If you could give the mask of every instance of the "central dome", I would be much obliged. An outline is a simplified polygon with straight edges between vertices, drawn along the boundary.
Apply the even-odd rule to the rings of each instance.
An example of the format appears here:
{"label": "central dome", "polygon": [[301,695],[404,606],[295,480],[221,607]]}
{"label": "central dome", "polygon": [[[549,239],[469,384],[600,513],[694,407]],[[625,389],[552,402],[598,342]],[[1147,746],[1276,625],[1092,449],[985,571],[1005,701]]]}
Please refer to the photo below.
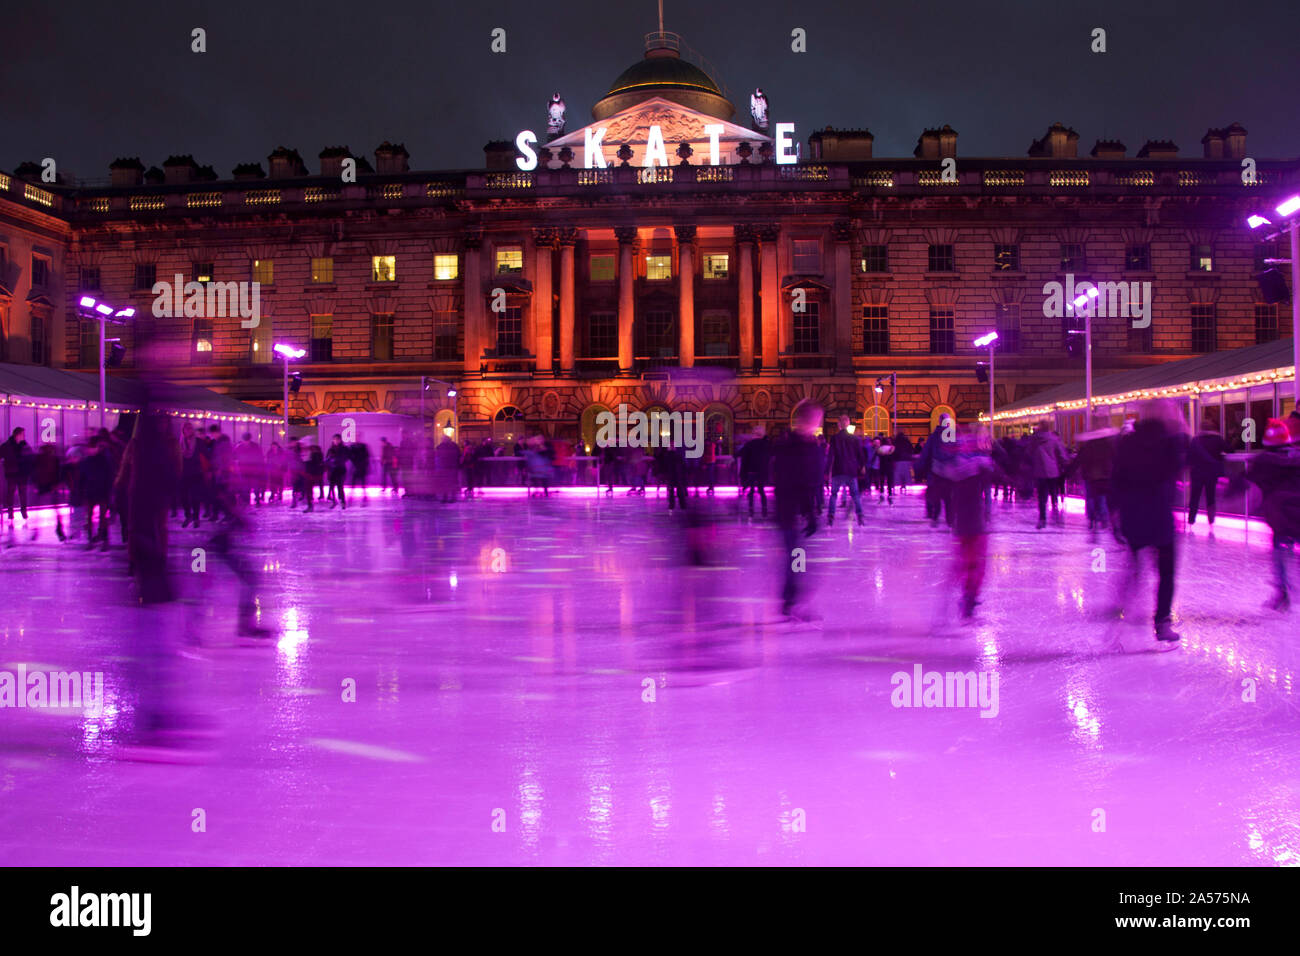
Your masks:
{"label": "central dome", "polygon": [[734,106],[728,101],[720,85],[702,68],[681,58],[678,48],[680,41],[676,34],[660,32],[646,36],[646,57],[624,71],[614,82],[607,93],[593,108],[593,119],[600,120],[657,96],[720,119],[730,120],[735,112]]}

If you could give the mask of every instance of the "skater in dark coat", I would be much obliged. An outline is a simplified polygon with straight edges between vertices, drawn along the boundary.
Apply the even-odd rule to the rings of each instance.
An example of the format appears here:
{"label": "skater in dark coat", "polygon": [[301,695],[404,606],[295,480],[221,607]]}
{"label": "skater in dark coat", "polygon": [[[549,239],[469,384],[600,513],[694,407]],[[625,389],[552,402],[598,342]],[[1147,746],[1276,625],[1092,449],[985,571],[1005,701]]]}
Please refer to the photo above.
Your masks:
{"label": "skater in dark coat", "polygon": [[1174,510],[1177,499],[1177,481],[1184,464],[1187,443],[1178,408],[1168,398],[1149,402],[1131,432],[1121,435],[1117,448],[1113,476],[1113,499],[1119,513],[1119,531],[1136,564],[1144,548],[1156,550],[1159,580],[1154,620],[1157,640],[1172,643],[1181,639],[1170,623],[1176,571]]}
{"label": "skater in dark coat", "polygon": [[795,570],[794,550],[798,545],[801,527],[804,535],[812,535],[817,529],[816,516],[821,495],[825,460],[822,449],[814,436],[822,423],[824,411],[812,402],[803,402],[796,406],[792,431],[774,445],[772,463],[776,518],[782,538],[781,560],[784,572],[784,585],[782,595],[782,612],[788,616],[793,614],[800,595],[800,579],[803,572]]}
{"label": "skater in dark coat", "polygon": [[747,492],[749,514],[754,514],[754,498],[756,490],[761,499],[763,517],[768,515],[768,504],[766,488],[769,478],[769,473],[772,454],[772,445],[762,426],[758,426],[753,437],[740,450],[740,482],[742,490]]}
{"label": "skater in dark coat", "polygon": [[952,578],[961,588],[961,616],[966,619],[972,618],[984,578],[987,560],[989,521],[986,497],[993,478],[994,469],[990,455],[988,435],[977,433],[967,425],[960,436],[956,454],[942,459],[936,464],[940,477],[947,481],[953,533],[957,543]]}
{"label": "skater in dark coat", "polygon": [[1275,591],[1267,606],[1273,610],[1286,611],[1290,609],[1289,585],[1287,569],[1296,541],[1300,540],[1300,419],[1292,417],[1285,419],[1270,419],[1263,438],[1264,450],[1251,461],[1246,473],[1246,479],[1260,488],[1263,495],[1262,515],[1273,532],[1272,557]]}
{"label": "skater in dark coat", "polygon": [[1188,524],[1194,524],[1198,515],[1200,500],[1204,494],[1206,512],[1209,525],[1213,526],[1216,515],[1216,498],[1217,482],[1225,473],[1224,457],[1227,449],[1226,441],[1219,435],[1218,430],[1206,422],[1201,431],[1191,441],[1188,454],[1189,488]]}

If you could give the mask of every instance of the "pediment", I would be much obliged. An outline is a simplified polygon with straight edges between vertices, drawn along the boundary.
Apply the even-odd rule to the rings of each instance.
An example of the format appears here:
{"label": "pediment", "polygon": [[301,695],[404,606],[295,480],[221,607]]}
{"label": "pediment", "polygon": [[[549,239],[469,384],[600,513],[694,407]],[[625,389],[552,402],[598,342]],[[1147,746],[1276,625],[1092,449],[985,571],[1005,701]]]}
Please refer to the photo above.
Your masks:
{"label": "pediment", "polygon": [[736,162],[735,146],[742,142],[749,142],[757,155],[758,145],[774,142],[770,136],[694,110],[660,97],[653,97],[625,110],[543,144],[555,155],[566,146],[574,150],[577,157],[576,165],[581,166],[587,130],[605,129],[602,146],[606,161],[616,165],[615,152],[625,143],[635,151],[632,165],[642,165],[638,158],[644,154],[651,126],[659,125],[672,164],[677,163],[673,152],[680,143],[689,143],[695,151],[693,162],[708,162],[709,137],[705,130],[707,125],[720,125],[719,143],[723,164]]}

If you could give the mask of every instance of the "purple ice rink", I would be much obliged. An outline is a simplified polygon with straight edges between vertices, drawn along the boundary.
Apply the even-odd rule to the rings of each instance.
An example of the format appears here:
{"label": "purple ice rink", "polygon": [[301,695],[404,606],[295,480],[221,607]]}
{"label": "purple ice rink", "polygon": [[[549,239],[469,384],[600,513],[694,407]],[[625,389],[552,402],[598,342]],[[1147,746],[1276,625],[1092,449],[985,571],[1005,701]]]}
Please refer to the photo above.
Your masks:
{"label": "purple ice rink", "polygon": [[[713,564],[687,564],[688,529],[661,499],[493,496],[447,505],[381,498],[343,512],[260,509],[249,547],[263,571],[260,619],[278,635],[271,648],[235,647],[236,582],[209,553],[205,571],[190,569],[211,530],[172,530],[177,576],[186,596],[161,622],[180,653],[176,700],[219,729],[206,762],[181,767],[119,760],[137,698],[126,676],[132,633],[161,619],[135,606],[121,547],[102,555],[19,529],[0,559],[0,669],[104,671],[105,708],[97,718],[75,709],[0,709],[0,862],[7,864],[894,864],[1271,865],[1300,863],[1300,761],[1295,618],[1260,609],[1270,592],[1269,552],[1258,536],[1182,536],[1174,622],[1185,637],[1177,651],[1157,654],[1150,630],[1154,574],[1149,568],[1123,619],[1103,618],[1125,573],[1125,554],[1112,539],[1092,544],[1078,515],[1038,533],[1032,505],[997,506],[984,599],[973,624],[955,621],[956,593],[946,582],[953,538],[924,519],[919,494],[868,505],[865,528],[840,519],[806,541],[808,602],[821,620],[784,621],[777,598],[783,557],[772,525],[735,515],[733,497],[690,499],[715,511],[716,523],[690,532]],[[923,670],[998,673],[998,713],[985,719],[976,708],[895,708],[891,675]],[[344,702],[346,680],[355,680],[356,702]]]}

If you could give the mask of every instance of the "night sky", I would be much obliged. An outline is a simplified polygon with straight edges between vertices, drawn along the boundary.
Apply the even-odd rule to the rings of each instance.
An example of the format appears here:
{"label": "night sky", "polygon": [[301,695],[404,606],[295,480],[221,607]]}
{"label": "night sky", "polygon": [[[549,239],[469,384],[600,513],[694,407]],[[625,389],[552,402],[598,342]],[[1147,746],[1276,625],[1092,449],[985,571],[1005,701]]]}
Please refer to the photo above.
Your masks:
{"label": "night sky", "polygon": [[[406,143],[414,170],[481,167],[483,143],[529,128],[545,133],[545,103],[555,90],[567,100],[569,131],[589,123],[591,106],[643,51],[642,36],[656,28],[655,0],[493,3],[331,0],[310,2],[61,2],[10,7],[0,37],[0,170],[54,156],[63,175],[100,180],[115,156],[140,156],[147,167],[186,152],[227,179],[235,163],[265,160],[278,144],[298,149],[313,174],[323,147],[343,144],[366,156],[384,139]],[[949,123],[959,132],[958,156],[1021,156],[1054,120],[1077,129],[1084,156],[1097,138],[1121,138],[1132,156],[1147,139],[1174,139],[1184,156],[1199,157],[1205,129],[1240,122],[1249,130],[1248,155],[1271,159],[1300,157],[1296,66],[1300,11],[1294,0],[1234,4],[1196,0],[1118,2],[844,3],[827,0],[687,3],[665,0],[665,24],[713,63],[737,106],[736,121],[748,125],[748,93],[763,86],[775,121],[794,121],[799,141],[825,125],[873,130],[876,156],[910,156],[921,129]],[[507,54],[490,53],[492,28],[507,29]],[[1091,30],[1106,28],[1108,53],[1090,53]],[[190,53],[192,28],[207,29],[207,53]],[[790,52],[792,28],[807,30],[808,53]]]}

